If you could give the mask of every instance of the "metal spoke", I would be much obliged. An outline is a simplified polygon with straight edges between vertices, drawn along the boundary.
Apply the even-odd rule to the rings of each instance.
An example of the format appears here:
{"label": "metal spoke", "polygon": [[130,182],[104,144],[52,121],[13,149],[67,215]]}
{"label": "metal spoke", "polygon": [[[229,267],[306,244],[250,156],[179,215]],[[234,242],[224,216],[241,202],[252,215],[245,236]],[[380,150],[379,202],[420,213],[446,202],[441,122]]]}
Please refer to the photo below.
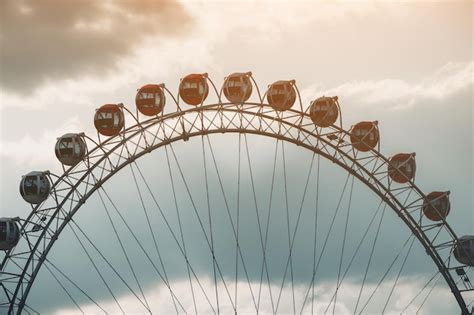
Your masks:
{"label": "metal spoke", "polygon": [[342,202],[342,200],[346,190],[348,182],[349,182],[350,174],[348,174],[345,181],[344,185],[331,221],[328,232],[326,235],[324,243],[320,254],[317,261],[315,268],[313,268],[311,280],[305,295],[302,306],[300,312],[301,314],[303,310],[310,291],[312,286],[313,286],[315,281],[317,272],[322,258],[327,245],[328,240],[332,230],[338,213]]}
{"label": "metal spoke", "polygon": [[[182,250],[186,263],[187,272],[192,296],[194,309],[196,314],[198,313],[197,308],[195,294],[194,290],[191,276],[190,271],[190,265],[187,254],[182,225],[177,199],[174,181],[168,151],[169,150],[165,147],[166,156],[169,173],[173,195],[175,208],[177,216],[179,227],[182,244]],[[153,197],[153,199],[163,217],[164,215],[156,200],[155,196],[151,192],[151,190],[147,184],[148,189],[150,193]],[[165,219],[166,224],[174,237],[174,234],[167,220]],[[207,296],[204,291],[207,300],[210,304],[210,302]],[[179,247],[179,243],[175,236],[175,239]]]}
{"label": "metal spoke", "polygon": [[363,306],[359,313],[359,314],[363,314],[362,313],[367,306],[378,289],[383,282],[390,271],[401,254],[403,250],[409,242],[411,239],[411,243],[410,248],[407,252],[407,257],[410,252],[412,246],[415,239],[413,235],[410,235],[405,242],[400,250],[395,257],[378,283],[376,287],[372,292],[365,304]]}
{"label": "metal spoke", "polygon": [[150,307],[148,303],[144,293],[141,285],[139,281],[134,268],[133,267],[129,257],[126,251],[122,241],[119,235],[116,227],[110,215],[110,213],[104,201],[100,192],[99,190],[98,194],[101,202],[109,220],[110,224],[112,227],[114,231],[114,233],[121,248],[123,254],[131,271],[136,283],[143,298],[144,302],[144,306],[147,310],[150,314],[151,312]]}
{"label": "metal spoke", "polygon": [[105,313],[107,313],[93,298],[82,289],[69,277],[60,269],[54,264],[49,260],[47,258],[46,261],[52,267],[75,287],[85,296],[93,303]]}
{"label": "metal spoke", "polygon": [[[235,264],[235,301],[236,311],[238,311],[238,272],[238,263],[239,249],[240,251],[239,244],[239,238],[240,216],[240,199],[241,165],[241,133],[238,136],[239,141],[238,144],[238,149],[237,184],[236,219],[236,241]],[[251,289],[250,281],[248,281],[249,287]],[[252,294],[253,298],[253,291]],[[258,310],[258,305],[257,308]]]}
{"label": "metal spoke", "polygon": [[[239,241],[238,232],[238,225],[237,230],[233,221],[228,201],[225,192],[222,180],[218,166],[216,160],[210,139],[207,137],[209,147],[212,158],[218,179],[221,191],[224,201],[229,220],[230,221],[234,237],[236,241],[236,250],[241,259],[241,261],[246,278],[250,293],[257,311],[258,307],[255,301],[255,297],[251,285],[250,280],[247,269],[244,257],[242,253]],[[237,303],[235,310],[237,313]],[[236,209],[240,209],[239,205]],[[240,195],[240,190],[237,194]],[[236,278],[236,286],[237,284],[237,277]],[[239,140],[239,147],[240,145],[240,138]],[[237,187],[240,187],[239,183]],[[236,271],[237,269],[237,265],[236,263]],[[237,270],[235,274],[237,275]],[[239,164],[240,166],[240,159]]]}
{"label": "metal spoke", "polygon": [[[294,289],[294,274],[293,267],[292,248],[292,244],[290,224],[289,205],[288,197],[287,180],[286,164],[285,149],[283,141],[282,144],[282,151],[284,182],[285,200],[286,212],[287,226],[288,248],[288,253],[290,270],[291,284],[292,294],[293,310],[293,314],[296,314],[295,296]],[[280,302],[281,291],[284,285],[284,281],[283,279],[279,297],[277,303],[276,310],[278,310],[279,300]],[[296,232],[296,227],[295,230]]]}
{"label": "metal spoke", "polygon": [[[157,242],[155,234],[152,228],[147,209],[145,205],[141,191],[138,184],[137,178],[133,169],[132,165],[131,163],[130,166],[131,171],[140,201],[143,210],[145,215],[148,227],[153,240],[154,246],[162,268],[165,280],[170,289],[169,289],[173,303],[176,313],[179,313],[176,303],[175,299],[172,292],[170,283],[167,274],[163,261]],[[132,163],[136,166],[136,162]]]}
{"label": "metal spoke", "polygon": [[[70,225],[70,228],[79,242],[82,248],[85,252],[94,268],[105,286],[119,308],[124,315],[125,313],[122,307],[115,296],[106,280],[104,278],[87,250],[77,234],[72,225]],[[138,300],[139,299],[137,295],[135,294]],[[72,222],[75,223],[73,220]],[[76,224],[76,227],[78,227]]]}
{"label": "metal spoke", "polygon": [[386,301],[383,309],[382,314],[384,314],[387,307],[397,284],[408,258],[412,248],[414,241],[411,242],[413,243],[411,243],[407,253],[402,263],[396,278],[393,284],[389,294]]}
{"label": "metal spoke", "polygon": [[[115,211],[117,213],[129,232],[151,265],[160,278],[171,291],[171,287],[166,283],[165,279],[147,252],[125,219],[115,204],[112,199],[102,186],[101,188],[102,192],[103,192]],[[173,293],[176,299],[177,298],[175,294]],[[181,307],[183,308],[182,304]],[[180,305],[179,301],[178,302]]]}
{"label": "metal spoke", "polygon": [[418,293],[414,295],[414,296],[400,313],[401,314],[403,314],[413,303],[421,294],[429,285],[436,277],[438,279],[434,281],[436,282],[440,279],[441,275],[438,271],[436,271],[425,284],[418,292]]}
{"label": "metal spoke", "polygon": [[208,217],[209,229],[211,244],[212,259],[213,269],[214,282],[215,292],[216,303],[217,313],[220,314],[219,301],[219,297],[217,285],[216,262],[216,257],[215,253],[213,233],[212,227],[211,204],[210,206],[209,189],[208,174],[207,170],[206,155],[204,145],[204,135],[201,138],[201,143],[203,159],[204,176],[205,180],[206,195],[207,203]]}
{"label": "metal spoke", "polygon": [[377,229],[372,245],[365,271],[361,287],[359,291],[359,292],[356,304],[354,311],[354,314],[356,314],[361,297],[370,267],[378,238],[382,224],[385,212],[386,206],[387,205],[384,205]]}
{"label": "metal spoke", "polygon": [[440,274],[437,279],[436,279],[432,285],[431,289],[427,292],[429,293],[427,294],[418,308],[416,312],[417,315],[419,312],[422,308],[428,299],[432,292],[436,286],[438,282],[441,278]]}
{"label": "metal spoke", "polygon": [[[266,253],[268,241],[268,236],[270,223],[273,195],[275,179],[277,159],[278,153],[279,141],[277,138],[275,145],[273,164],[271,183],[269,198],[268,212],[267,217],[265,232],[264,248],[262,252]],[[263,260],[262,262],[260,274],[259,288],[257,308],[259,309],[261,296],[261,292],[263,279],[264,268],[266,270],[266,274],[268,283],[268,287],[273,313],[276,313],[273,300],[273,296],[271,290],[270,282],[268,273],[268,269],[266,269]]]}
{"label": "metal spoke", "polygon": [[[116,296],[118,289],[113,287],[94,259],[102,259],[147,311],[151,311],[137,271],[129,254],[129,250],[117,224],[122,220],[134,240],[169,291],[176,313],[181,309],[186,311],[172,290],[158,244],[158,235],[154,229],[135,172],[136,167],[186,263],[187,274],[193,297],[194,311],[197,315],[199,302],[194,295],[196,282],[214,313],[224,311],[225,293],[218,290],[218,283],[222,282],[233,309],[237,314],[239,272],[244,271],[256,312],[260,312],[263,282],[266,277],[273,312],[277,313],[288,269],[291,283],[293,313],[296,313],[295,282],[299,273],[295,264],[297,254],[293,250],[310,175],[310,170],[295,226],[290,221],[289,205],[292,198],[289,193],[284,142],[290,142],[318,155],[318,171],[316,179],[316,207],[314,222],[312,276],[302,306],[303,311],[307,298],[311,294],[311,311],[313,312],[317,274],[338,214],[341,202],[346,190],[347,180],[321,249],[318,245],[321,221],[319,217],[320,156],[342,168],[352,180],[350,196],[345,222],[335,291],[329,304],[335,313],[339,290],[366,237],[366,232],[347,265],[347,242],[353,181],[359,180],[381,198],[384,205],[355,308],[355,314],[364,310],[396,262],[402,261],[383,308],[384,313],[387,309],[403,272],[414,241],[418,240],[434,263],[440,275],[445,280],[463,313],[468,311],[462,294],[473,289],[459,290],[462,277],[457,282],[450,259],[453,251],[445,250],[453,247],[459,239],[444,218],[434,225],[423,213],[424,194],[414,183],[413,179],[399,186],[391,180],[387,168],[391,162],[379,152],[380,147],[366,152],[358,152],[351,143],[351,132],[335,125],[324,128],[316,127],[310,114],[302,108],[278,111],[263,102],[265,96],[258,95],[261,101],[238,104],[220,102],[211,105],[202,104],[185,109],[176,103],[179,111],[165,113],[142,120],[130,113],[137,124],[123,129],[118,136],[106,137],[100,136],[98,144],[89,137],[87,142],[95,145],[77,165],[63,168],[64,174],[55,178],[49,200],[33,207],[28,217],[21,225],[21,246],[7,252],[1,264],[2,286],[10,299],[8,312],[30,312],[25,302],[43,263],[49,271],[62,274],[47,263],[48,254],[65,227],[70,226],[74,234],[120,311],[124,312]],[[275,157],[267,216],[261,218],[254,174],[246,133],[277,139],[276,151],[281,140],[282,154],[288,249],[288,257],[277,301],[274,305],[269,268],[269,231],[273,226],[271,214],[277,151]],[[106,212],[128,266],[140,293],[135,293],[119,271],[112,265],[74,221],[74,216],[86,201],[96,192],[106,196],[114,211]],[[190,244],[191,239],[184,236],[168,151],[170,150],[212,257],[215,301],[217,308],[213,306],[188,258],[185,243]],[[359,309],[368,272],[371,268],[376,244],[386,207],[390,207],[411,232],[412,242],[403,260],[406,242],[365,304]],[[131,169],[138,195],[158,257],[160,266],[151,258],[103,186],[111,178],[127,166]],[[242,216],[241,137],[243,132],[256,218],[261,248],[262,262],[258,259],[259,282],[258,297],[254,294],[240,242],[242,237]],[[165,147],[181,237],[172,229],[135,161],[146,153]],[[211,153],[236,243],[235,258],[235,288],[232,296],[216,255],[218,223],[211,199],[213,189],[209,164],[209,152]],[[199,212],[184,174],[173,148],[172,143],[201,135],[209,233]],[[218,133],[239,133],[239,146],[237,192],[237,204],[235,216],[231,214],[208,135]],[[54,274],[63,290],[69,288],[59,276]],[[94,257],[88,253],[91,245],[102,258]],[[76,306],[83,307],[75,299],[77,295],[66,293]],[[419,308],[423,306],[434,288],[433,286]],[[208,142],[210,152],[205,147],[205,137]],[[373,219],[381,213],[378,209]]]}
{"label": "metal spoke", "polygon": [[[320,155],[318,155],[317,164],[316,187],[315,213],[314,229],[313,246],[313,255],[312,270],[315,270],[316,266],[316,255],[317,243],[318,221],[319,199],[320,177]],[[314,280],[311,286],[311,314],[314,314],[314,287],[315,285]]]}
{"label": "metal spoke", "polygon": [[339,290],[342,265],[343,260],[347,234],[348,224],[349,220],[352,201],[354,182],[354,177],[352,177],[351,186],[349,196],[349,200],[347,208],[347,213],[345,223],[343,238],[341,251],[338,270],[338,274],[336,284],[336,288],[333,307],[333,314],[335,313],[335,309],[337,302],[337,295]]}
{"label": "metal spoke", "polygon": [[186,189],[188,196],[190,199],[194,213],[195,213],[204,236],[214,261],[215,261],[218,273],[224,285],[227,294],[231,302],[232,306],[235,312],[235,305],[233,304],[231,296],[219,265],[215,258],[215,254],[213,250],[208,236],[204,228],[204,225],[201,218],[199,214],[195,203],[191,193],[185,177],[174,150],[172,145],[170,145],[170,148],[182,180]]}
{"label": "metal spoke", "polygon": [[45,266],[45,267],[58,284],[67,295],[74,304],[79,310],[82,314],[85,314],[83,310],[77,302],[66,288],[54,273],[49,267],[46,263]]}
{"label": "metal spoke", "polygon": [[[382,208],[383,201],[381,201],[378,206],[373,215],[362,237],[353,253],[349,262],[343,274],[341,279],[340,284],[343,282],[355,259],[355,258],[359,252],[369,231],[379,212]],[[325,311],[326,313],[334,299],[336,294],[334,293]]]}
{"label": "metal spoke", "polygon": [[[264,245],[262,231],[261,223],[258,204],[257,199],[253,173],[251,160],[250,155],[247,138],[246,134],[244,134],[244,141],[246,150],[246,154],[249,171],[250,178],[251,182],[251,186],[254,204],[254,207],[256,215],[258,226],[258,232],[260,240],[260,244],[262,249],[263,261],[266,270],[268,271],[268,267],[266,258],[266,254],[264,250]],[[259,311],[258,306],[259,305],[256,305],[256,309],[257,313]],[[268,273],[267,276],[268,278]]]}

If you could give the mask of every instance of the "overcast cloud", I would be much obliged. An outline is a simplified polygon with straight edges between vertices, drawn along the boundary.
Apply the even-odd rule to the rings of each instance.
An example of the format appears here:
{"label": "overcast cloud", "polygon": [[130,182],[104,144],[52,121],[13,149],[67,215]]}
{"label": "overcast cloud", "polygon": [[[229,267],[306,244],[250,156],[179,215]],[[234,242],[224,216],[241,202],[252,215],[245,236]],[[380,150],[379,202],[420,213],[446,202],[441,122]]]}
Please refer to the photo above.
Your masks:
{"label": "overcast cloud", "polygon": [[6,90],[22,95],[29,94],[47,82],[54,84],[55,80],[74,78],[85,75],[104,76],[114,70],[118,60],[127,56],[148,36],[176,36],[183,33],[193,20],[180,3],[168,0],[147,0],[143,1],[123,0],[96,1],[92,0],[59,1],[53,0],[5,0],[0,3],[1,19],[0,37],[2,72],[1,86]]}
{"label": "overcast cloud", "polygon": [[[175,93],[181,78],[189,73],[208,72],[219,88],[226,74],[251,70],[262,91],[275,80],[295,79],[302,94],[304,107],[321,95],[339,95],[345,129],[360,120],[379,120],[382,151],[387,157],[400,152],[417,152],[417,184],[425,193],[435,190],[451,190],[452,209],[448,221],[459,235],[474,234],[473,75],[472,2],[403,2],[355,1],[290,2],[231,1],[227,2],[175,1],[7,0],[1,2],[0,145],[0,216],[25,216],[31,211],[18,194],[19,177],[31,170],[48,170],[60,174],[63,170],[54,155],[53,146],[57,137],[66,132],[84,132],[94,138],[96,134],[92,121],[94,109],[103,104],[123,102],[133,112],[136,89],[144,84],[164,82]],[[51,258],[105,305],[115,307],[70,230],[65,231],[51,253]],[[75,218],[114,261],[133,282],[98,197],[94,195]],[[436,267],[415,242],[415,248],[388,310],[397,314],[408,303],[407,298],[420,290]],[[130,172],[123,170],[105,185],[125,212],[147,248],[155,250],[146,230],[134,187],[130,188]],[[43,268],[30,296],[31,305],[47,312],[75,311],[69,299]],[[201,210],[206,210],[202,165],[199,139],[175,144]],[[168,212],[174,209],[163,149],[137,161],[150,177]],[[256,181],[262,192],[262,204],[266,204],[274,142],[253,138],[250,142]],[[235,136],[211,136],[225,180],[235,200],[236,151]],[[180,291],[187,308],[191,306],[183,267],[173,269],[179,251],[167,245],[171,240],[157,213],[152,218],[156,224],[175,288]],[[386,215],[376,257],[382,262],[402,243],[407,231],[395,214]],[[319,305],[325,306],[335,281],[341,235],[336,232],[331,239],[331,255],[327,255],[317,288]],[[379,200],[358,182],[354,206],[352,245],[361,234]],[[169,294],[157,281],[154,272],[139,254],[134,256],[149,300],[155,300],[158,307],[171,308]],[[288,145],[289,173],[296,177],[291,186],[293,208],[299,200],[308,165],[308,152]],[[328,161],[324,168],[326,215],[323,226],[327,227],[345,173]],[[275,275],[280,274],[285,241],[282,186],[275,202],[281,213],[275,217],[281,223],[272,225],[273,261]],[[341,314],[354,303],[354,288],[359,287],[367,256],[368,246],[358,258],[346,282],[337,309]],[[423,309],[426,314],[451,314],[459,309],[442,279]],[[206,287],[213,292],[212,266],[207,248],[202,244],[194,248],[192,263],[201,271]],[[233,278],[233,253],[226,252],[226,244],[233,242],[226,218],[216,217],[217,222],[227,222],[219,240],[219,256],[231,283]],[[248,253],[259,253],[250,187],[243,195],[252,233],[242,233]],[[136,302],[108,271],[103,272],[113,283],[122,303],[135,310]],[[305,215],[299,240],[305,245],[304,231],[310,231],[314,206],[310,204],[304,208]],[[192,242],[199,231],[195,220],[189,220],[186,238]],[[259,280],[260,257],[250,257],[254,282]],[[381,263],[373,267],[367,293],[386,265]],[[184,209],[194,218],[182,184],[178,189]],[[295,259],[303,266],[309,254],[302,245]],[[225,209],[220,196],[213,195],[213,211]],[[302,267],[295,275],[297,286],[308,279]],[[77,296],[86,311],[94,308],[79,292]],[[138,250],[130,237],[124,237],[128,250]],[[417,301],[407,312],[414,313],[422,301]],[[242,288],[242,307],[249,299]],[[290,299],[285,299],[282,307],[291,309]],[[391,284],[388,280],[382,291],[386,294]],[[342,227],[344,216],[338,216],[338,227]],[[50,295],[61,296],[53,304]],[[285,286],[284,295],[289,296],[291,290]],[[175,109],[167,102],[167,113]],[[126,126],[134,122],[127,116]],[[153,207],[149,197],[145,202]]]}

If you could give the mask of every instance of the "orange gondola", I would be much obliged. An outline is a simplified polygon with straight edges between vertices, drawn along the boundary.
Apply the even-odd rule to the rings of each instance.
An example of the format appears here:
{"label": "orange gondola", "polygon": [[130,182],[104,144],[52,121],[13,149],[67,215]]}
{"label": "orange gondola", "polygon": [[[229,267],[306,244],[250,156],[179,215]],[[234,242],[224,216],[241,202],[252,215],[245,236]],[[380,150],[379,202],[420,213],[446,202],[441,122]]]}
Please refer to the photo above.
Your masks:
{"label": "orange gondola", "polygon": [[138,110],[144,115],[149,116],[154,116],[159,114],[163,109],[165,105],[165,95],[163,89],[160,85],[153,84],[149,84],[140,88],[137,93],[135,98],[135,102]]}
{"label": "orange gondola", "polygon": [[415,153],[399,153],[390,158],[388,166],[388,174],[392,180],[398,183],[405,183],[411,180],[415,177],[416,169]]}
{"label": "orange gondola", "polygon": [[379,136],[378,123],[377,121],[373,122],[364,121],[358,123],[351,129],[350,134],[350,138],[352,145],[356,150],[364,152],[368,152],[372,149],[376,148],[379,142]]}
{"label": "orange gondola", "polygon": [[339,115],[339,107],[337,102],[338,98],[337,96],[333,97],[324,97],[324,96],[317,99],[311,103],[310,110],[310,116],[315,125],[322,127],[328,127],[332,125],[336,122]]}
{"label": "orange gondola", "polygon": [[99,133],[105,136],[115,136],[119,134],[124,127],[124,114],[121,105],[113,104],[106,104],[97,109],[94,118],[94,124],[96,128]]}
{"label": "orange gondola", "polygon": [[424,201],[423,206],[423,212],[425,216],[429,219],[433,221],[440,221],[448,216],[450,210],[449,191],[445,192],[434,191],[427,195]]}
{"label": "orange gondola", "polygon": [[223,85],[223,90],[225,97],[230,101],[228,102],[239,104],[244,102],[248,100],[252,93],[252,84],[250,78],[251,73],[233,73],[226,78]]}
{"label": "orange gondola", "polygon": [[209,88],[207,81],[207,74],[189,74],[181,80],[179,88],[179,94],[182,100],[187,104],[196,106],[202,104],[207,97],[208,96]]}
{"label": "orange gondola", "polygon": [[274,110],[279,111],[284,111],[290,109],[294,104],[296,100],[296,91],[294,86],[296,82],[293,80],[289,81],[285,81],[281,80],[271,84],[267,92],[267,100],[269,104]]}

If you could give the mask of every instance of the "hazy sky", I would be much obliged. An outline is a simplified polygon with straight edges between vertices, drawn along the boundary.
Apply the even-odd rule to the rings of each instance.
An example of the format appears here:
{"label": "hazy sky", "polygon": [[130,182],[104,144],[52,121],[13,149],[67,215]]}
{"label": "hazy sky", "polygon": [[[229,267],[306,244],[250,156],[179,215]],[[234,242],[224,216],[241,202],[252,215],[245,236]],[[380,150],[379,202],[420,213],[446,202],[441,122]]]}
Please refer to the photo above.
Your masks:
{"label": "hazy sky", "polygon": [[[20,176],[31,170],[49,170],[60,174],[61,168],[52,150],[57,137],[67,132],[84,132],[95,137],[92,120],[94,109],[105,103],[122,103],[133,110],[136,89],[147,83],[165,83],[170,90],[177,91],[179,79],[189,73],[207,72],[218,86],[229,73],[252,71],[261,89],[279,79],[295,79],[302,95],[304,106],[321,95],[338,95],[341,103],[344,127],[348,128],[359,120],[378,120],[382,134],[381,149],[387,157],[399,152],[417,152],[417,183],[423,191],[450,190],[452,207],[448,221],[459,235],[474,234],[473,75],[474,68],[473,47],[473,4],[469,1],[307,1],[183,1],[121,0],[113,1],[5,0],[0,3],[0,108],[1,216],[27,216],[29,209],[17,192]],[[457,311],[455,301],[441,289],[424,310],[428,314]],[[177,143],[183,161],[200,149],[199,142],[188,145]],[[271,155],[272,143],[263,144],[259,150],[254,141],[255,159],[260,161]],[[364,204],[365,192],[360,184],[359,207],[376,208],[376,198]],[[56,306],[37,298],[42,309],[54,310],[70,301],[58,301]],[[162,301],[164,293],[150,284],[150,295]],[[228,152],[228,142],[216,137],[216,148]],[[267,164],[267,173],[261,172],[256,180],[263,185],[271,170]],[[129,173],[115,179],[115,188],[126,182]],[[69,264],[69,256],[56,252],[57,260]],[[387,230],[388,236],[399,228],[393,215],[393,227]],[[190,167],[189,176],[199,178],[203,175]],[[114,193],[125,208],[130,200]],[[407,283],[403,290],[416,290],[416,284]],[[328,165],[328,178],[339,172]],[[158,161],[165,162],[162,151],[154,156]],[[144,167],[153,167],[151,160],[143,162]],[[423,268],[412,263],[414,273]],[[392,309],[400,313],[401,302]],[[299,161],[299,153],[294,153],[293,161]],[[295,172],[307,170],[294,166]],[[345,312],[343,298],[340,311]],[[49,287],[46,280],[40,287]],[[350,293],[345,299],[352,302]]]}

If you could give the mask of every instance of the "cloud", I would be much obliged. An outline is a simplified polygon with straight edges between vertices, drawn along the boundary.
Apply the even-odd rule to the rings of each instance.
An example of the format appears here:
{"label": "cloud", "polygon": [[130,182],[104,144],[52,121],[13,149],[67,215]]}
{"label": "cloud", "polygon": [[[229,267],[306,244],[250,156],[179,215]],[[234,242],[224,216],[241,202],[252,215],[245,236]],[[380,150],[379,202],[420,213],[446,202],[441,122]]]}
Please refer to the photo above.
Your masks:
{"label": "cloud", "polygon": [[[161,12],[155,16],[170,22],[162,25],[153,18],[144,17],[151,11],[137,12],[138,6],[125,7],[127,2],[78,1],[67,1],[67,6],[76,8],[73,12],[66,11],[51,21],[35,24],[51,33],[35,28],[31,22],[19,36],[24,36],[25,48],[37,50],[37,60],[23,60],[19,66],[6,65],[2,51],[2,64],[13,69],[7,77],[2,69],[2,83],[7,94],[0,95],[1,107],[7,107],[3,120],[6,136],[17,139],[2,140],[1,156],[6,157],[4,166],[13,172],[17,164],[58,165],[52,148],[56,137],[66,132],[83,131],[81,124],[88,126],[89,135],[95,135],[91,119],[94,107],[106,102],[124,102],[131,110],[136,89],[143,83],[165,81],[174,93],[181,77],[188,72],[209,71],[218,86],[224,76],[233,71],[253,70],[261,88],[279,78],[295,78],[302,88],[321,77],[322,83],[304,89],[307,102],[323,93],[334,93],[344,98],[342,105],[360,105],[365,116],[380,109],[392,109],[429,103],[434,99],[441,100],[472,85],[472,64],[450,63],[433,74],[424,76],[449,60],[464,61],[457,53],[466,51],[455,39],[469,43],[461,33],[431,32],[442,23],[444,32],[452,23],[437,18],[424,8],[412,20],[403,15],[394,21],[393,15],[380,10],[380,4],[354,4],[350,10],[339,4],[328,4],[326,9],[301,2],[295,7],[287,2],[278,5],[250,2],[223,6],[217,3],[187,2],[182,10],[176,3],[177,12],[195,12],[193,27],[187,37],[165,36],[168,31],[173,35],[187,30],[188,21],[161,16]],[[6,174],[2,199],[7,201],[2,208],[17,215],[14,200],[18,199],[17,185],[11,185]],[[36,2],[17,1],[19,21],[39,15]],[[453,162],[452,142],[445,146],[435,146],[450,156],[443,169],[455,166],[461,169],[457,161]],[[154,298],[159,303],[169,302],[169,294],[161,287]],[[55,29],[67,25],[62,16],[76,19],[69,32]],[[60,127],[50,131],[43,130],[52,126],[42,115],[58,122]],[[156,23],[154,31],[144,34],[141,25]],[[433,181],[450,187],[446,181],[460,181],[454,175],[443,180]],[[46,45],[39,45],[34,37],[42,31]],[[434,299],[441,302],[452,298],[449,292]],[[356,106],[345,109],[344,116],[358,111]],[[83,34],[74,41],[68,39],[69,34]],[[87,6],[76,3],[87,3],[95,10],[84,11]],[[21,79],[20,75],[37,78],[31,81]],[[41,300],[51,307],[51,301],[47,296]],[[3,1],[0,10],[4,13],[3,7],[14,2]],[[143,13],[144,20],[129,18]],[[341,298],[339,306],[342,314],[345,299]],[[434,169],[428,180],[441,173]],[[426,77],[420,81],[413,81],[413,76]],[[423,127],[435,121],[428,117]],[[236,150],[233,146],[227,153],[235,155]],[[23,94],[37,88],[28,98]],[[456,217],[469,224],[459,212]],[[432,49],[438,41],[443,44],[437,49]],[[263,148],[253,150],[263,156]],[[441,314],[459,313],[455,309]],[[86,40],[97,45],[85,45]],[[36,161],[27,159],[34,154]],[[433,147],[426,146],[433,155]],[[199,151],[189,149],[191,155]],[[323,294],[321,304],[327,300]],[[435,138],[443,143],[444,138]],[[426,22],[420,26],[420,19]],[[415,140],[419,137],[406,137]]]}
{"label": "cloud", "polygon": [[83,125],[76,116],[73,116],[54,129],[45,130],[41,135],[33,134],[28,134],[17,140],[5,141],[0,142],[0,158],[10,159],[21,165],[40,169],[45,167],[45,165],[53,166],[57,167],[59,162],[55,164],[56,159],[54,151],[54,147],[57,137],[69,132],[81,132],[83,129]]}
{"label": "cloud", "polygon": [[[414,314],[420,309],[419,314],[445,314],[458,312],[458,308],[449,290],[441,287],[434,287],[426,303],[421,308],[423,300],[432,286],[425,288],[417,299],[410,303],[414,296],[422,290],[426,279],[401,278],[398,283],[391,297],[385,313],[390,314]],[[176,313],[168,288],[162,284],[152,288],[145,293],[153,313],[162,314]],[[352,282],[341,285],[335,309],[335,314],[352,314],[357,300],[360,284]],[[315,287],[315,296],[313,310],[315,314],[324,314],[332,298],[335,288],[334,283],[321,283]],[[364,314],[381,314],[387,298],[393,286],[394,281],[388,281],[379,287],[375,296],[364,310]],[[193,301],[189,289],[189,282],[182,280],[170,283],[173,291],[187,313],[194,313]],[[254,303],[246,282],[238,282],[238,312],[244,314],[251,314],[255,313]],[[118,298],[119,303],[127,313],[138,314],[145,312],[144,308],[133,295],[126,295]],[[283,287],[278,313],[285,314],[293,313],[292,291],[291,287]],[[233,313],[233,307],[228,298],[223,284],[219,282],[218,287],[220,312],[225,314]],[[268,287],[263,287],[259,313],[264,314],[273,314],[271,302],[268,292]],[[297,283],[295,290],[296,310],[299,314],[308,287]],[[203,278],[201,283],[211,302],[215,308],[214,282],[208,278]],[[196,303],[199,314],[209,314],[214,313],[205,298],[197,294]],[[358,309],[360,311],[363,307],[371,292],[376,288],[376,284],[366,284]],[[106,310],[120,311],[114,301],[99,301],[100,305]],[[80,314],[79,309],[69,308],[64,308],[56,311],[56,314]],[[96,305],[81,305],[82,310],[86,313],[100,312]],[[308,297],[302,314],[311,314],[311,301]],[[280,289],[279,285],[272,285],[271,289],[275,299]],[[233,298],[235,283],[228,281],[227,285]],[[250,283],[254,290],[258,290],[259,283]],[[331,304],[327,312],[331,313],[333,309]]]}
{"label": "cloud", "polygon": [[336,95],[345,99],[350,99],[352,103],[364,107],[377,105],[385,109],[399,110],[412,106],[421,100],[440,100],[472,87],[474,83],[473,70],[474,72],[474,61],[467,63],[449,63],[437,70],[434,74],[423,79],[417,83],[412,83],[399,79],[389,79],[360,81],[348,82],[332,88],[326,88],[318,84],[310,86],[302,90],[303,99],[309,104],[309,101],[323,95]]}
{"label": "cloud", "polygon": [[120,59],[130,54],[145,38],[158,35],[164,37],[175,36],[183,32],[190,23],[191,19],[179,2],[168,0],[152,1],[114,0],[104,1],[82,0],[69,1],[51,0],[27,1],[6,0],[1,2],[2,16],[2,29],[0,37],[2,72],[1,84],[4,89],[21,94],[30,93],[35,89],[48,82],[91,74],[102,77],[111,71]]}

